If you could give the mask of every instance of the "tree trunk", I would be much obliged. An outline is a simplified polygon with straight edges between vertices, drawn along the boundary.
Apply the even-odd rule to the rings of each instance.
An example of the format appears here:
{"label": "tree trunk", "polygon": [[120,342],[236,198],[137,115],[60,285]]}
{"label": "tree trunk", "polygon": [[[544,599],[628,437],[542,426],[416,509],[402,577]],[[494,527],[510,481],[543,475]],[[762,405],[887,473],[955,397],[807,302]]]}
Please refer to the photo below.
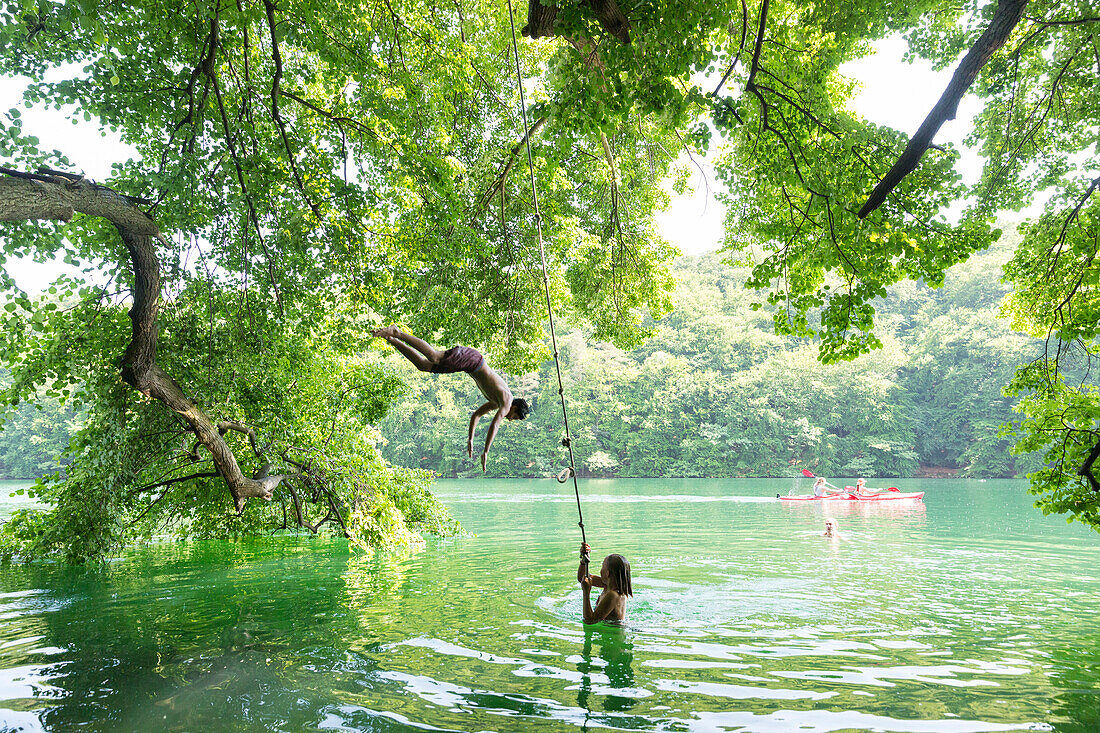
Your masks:
{"label": "tree trunk", "polygon": [[155,241],[162,238],[154,222],[127,198],[110,189],[80,178],[52,172],[46,175],[28,174],[0,168],[5,177],[0,178],[0,221],[54,220],[68,222],[76,212],[105,218],[116,226],[129,253],[134,276],[133,305],[129,313],[132,325],[131,340],[121,360],[121,378],[147,397],[160,401],[184,420],[195,434],[198,441],[210,451],[219,475],[226,481],[238,512],[242,512],[246,499],[256,497],[271,501],[273,489],[287,476],[279,475],[256,479],[244,476],[233,452],[212,420],[189,400],[175,380],[156,365],[157,323],[160,289],[159,261],[155,249]]}
{"label": "tree trunk", "polygon": [[521,35],[535,39],[542,37],[552,37],[554,33],[553,26],[558,10],[557,4],[543,4],[538,0],[529,0],[528,22],[521,31]]}
{"label": "tree trunk", "polygon": [[[588,0],[588,4],[603,30],[624,44],[630,44],[629,28],[630,23],[619,7],[616,0]],[[532,38],[549,37],[556,35],[554,25],[558,11],[557,5],[553,3],[544,4],[538,0],[529,0],[528,22],[521,31],[522,35]]]}
{"label": "tree trunk", "polygon": [[629,22],[614,0],[589,0],[589,4],[601,26],[604,30],[624,44],[630,44],[629,27]]}

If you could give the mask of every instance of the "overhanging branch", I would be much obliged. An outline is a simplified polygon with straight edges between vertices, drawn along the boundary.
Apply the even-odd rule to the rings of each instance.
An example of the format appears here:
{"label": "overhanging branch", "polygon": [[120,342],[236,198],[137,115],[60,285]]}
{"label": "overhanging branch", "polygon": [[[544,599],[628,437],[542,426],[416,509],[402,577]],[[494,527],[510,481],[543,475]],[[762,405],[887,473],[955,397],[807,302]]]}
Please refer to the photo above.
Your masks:
{"label": "overhanging branch", "polygon": [[858,213],[859,218],[864,218],[877,209],[904,178],[915,169],[924,153],[932,143],[934,137],[944,122],[954,119],[961,99],[990,58],[1007,40],[1023,15],[1028,0],[1000,0],[991,23],[966,54],[955,71],[949,84],[918,130],[910,140],[900,157],[874,189]]}
{"label": "overhanging branch", "polygon": [[121,378],[143,394],[164,404],[184,420],[199,441],[211,454],[218,473],[226,482],[239,513],[249,497],[271,500],[273,491],[286,476],[278,475],[255,479],[244,476],[234,454],[211,419],[187,398],[181,387],[156,364],[160,283],[159,261],[154,242],[163,239],[155,223],[126,197],[105,186],[98,185],[81,177],[53,172],[46,174],[27,174],[0,168],[0,221],[71,220],[75,212],[106,219],[115,225],[128,251],[134,276],[133,304],[130,310],[131,338],[121,361]]}
{"label": "overhanging branch", "polygon": [[1093,474],[1091,469],[1096,460],[1100,457],[1100,441],[1099,439],[1090,452],[1085,462],[1077,472],[1081,476],[1085,478],[1095,492],[1100,492],[1100,482]]}

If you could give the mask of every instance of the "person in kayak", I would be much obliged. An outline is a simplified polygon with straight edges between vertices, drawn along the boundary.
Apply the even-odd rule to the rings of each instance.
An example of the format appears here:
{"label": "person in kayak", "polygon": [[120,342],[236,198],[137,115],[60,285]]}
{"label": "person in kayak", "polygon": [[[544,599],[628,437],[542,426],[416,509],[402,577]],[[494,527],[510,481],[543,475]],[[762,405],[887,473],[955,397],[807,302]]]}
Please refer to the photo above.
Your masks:
{"label": "person in kayak", "polygon": [[876,496],[882,492],[880,490],[870,489],[866,487],[866,480],[860,477],[856,482],[855,493],[860,496]]}
{"label": "person in kayak", "polygon": [[[600,576],[587,574],[588,563],[586,559],[590,552],[590,546],[584,542],[581,547],[581,560],[576,574],[583,591],[583,622],[588,624],[604,621],[625,621],[626,613],[626,598],[632,597],[632,588],[630,568],[629,564],[623,556],[616,554],[606,556],[601,566]],[[593,586],[603,589],[597,600],[595,608],[591,606],[590,593]]]}
{"label": "person in kayak", "polygon": [[833,489],[827,485],[826,479],[823,477],[818,477],[813,486],[813,495],[816,497],[822,497],[832,495],[845,494],[850,493],[845,491]]}
{"label": "person in kayak", "polygon": [[514,398],[505,381],[492,369],[488,366],[483,355],[475,349],[463,346],[457,346],[442,352],[423,340],[392,326],[373,330],[373,335],[384,340],[395,348],[421,371],[435,373],[453,373],[462,371],[469,374],[488,401],[472,413],[469,424],[467,447],[467,455],[473,458],[473,439],[476,426],[481,417],[496,409],[496,413],[487,431],[484,447],[480,457],[483,471],[486,470],[487,455],[497,432],[503,420],[524,420],[531,411],[527,401],[521,398]]}

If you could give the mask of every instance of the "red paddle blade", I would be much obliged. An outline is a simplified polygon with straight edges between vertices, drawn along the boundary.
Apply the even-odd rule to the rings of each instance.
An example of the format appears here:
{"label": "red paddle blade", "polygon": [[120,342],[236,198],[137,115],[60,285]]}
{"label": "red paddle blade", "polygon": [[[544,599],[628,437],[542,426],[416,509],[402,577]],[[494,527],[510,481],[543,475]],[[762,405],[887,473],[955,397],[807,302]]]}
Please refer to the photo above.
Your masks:
{"label": "red paddle blade", "polygon": [[886,491],[893,492],[899,492],[900,494],[900,490],[896,487],[889,487]]}
{"label": "red paddle blade", "polygon": [[808,469],[802,469],[801,473],[804,477],[811,478],[815,478],[813,472]]}

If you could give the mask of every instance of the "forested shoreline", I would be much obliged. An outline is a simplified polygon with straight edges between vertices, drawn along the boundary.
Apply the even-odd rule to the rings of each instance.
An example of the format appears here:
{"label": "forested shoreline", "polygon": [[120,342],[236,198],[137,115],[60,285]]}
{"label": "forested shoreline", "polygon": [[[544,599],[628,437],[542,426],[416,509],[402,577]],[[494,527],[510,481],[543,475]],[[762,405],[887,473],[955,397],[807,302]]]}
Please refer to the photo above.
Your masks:
{"label": "forested shoreline", "polygon": [[[583,332],[564,326],[561,351],[578,461],[586,476],[774,477],[791,475],[803,466],[828,475],[905,477],[928,471],[979,478],[1021,476],[1039,466],[1036,456],[1012,456],[1012,439],[1000,436],[1001,427],[1013,419],[1012,400],[1001,393],[1020,358],[1039,353],[1039,341],[1014,332],[997,311],[1007,290],[997,277],[1016,240],[1010,238],[952,269],[942,289],[912,283],[896,286],[878,308],[885,347],[853,362],[825,366],[816,359],[816,344],[774,334],[770,312],[752,309],[754,295],[743,287],[749,270],[725,264],[718,254],[681,258],[673,270],[678,280],[673,313],[653,325],[657,333],[634,352],[587,341]],[[481,473],[464,452],[468,415],[477,402],[472,382],[463,375],[422,375],[388,352],[373,350],[373,356],[402,377],[407,390],[378,426],[387,441],[382,455],[396,465],[430,469],[443,477],[459,477]],[[494,477],[543,477],[562,469],[561,419],[552,360],[535,373],[511,379],[517,396],[530,396],[536,409],[527,421],[507,424],[494,443],[487,474]],[[52,398],[20,406],[0,434],[0,478],[33,478],[52,471],[80,419]]]}
{"label": "forested shoreline", "polygon": [[[921,472],[984,478],[1021,476],[1038,467],[1038,456],[1012,456],[1012,438],[1000,436],[1001,426],[1013,419],[1012,400],[1001,393],[1019,361],[1039,352],[1039,341],[1013,332],[998,310],[1007,289],[998,276],[1017,239],[1008,238],[951,270],[942,289],[911,283],[895,286],[885,302],[876,303],[885,347],[855,361],[825,366],[816,359],[816,343],[774,335],[771,313],[750,307],[757,298],[743,287],[749,270],[724,264],[716,254],[680,259],[674,270],[678,280],[674,312],[656,324],[656,334],[640,348],[627,352],[605,343],[589,343],[580,331],[570,329],[561,339],[562,365],[580,475],[607,477],[788,477],[804,466],[829,476],[913,476]],[[463,375],[421,375],[393,357],[409,389],[379,426],[388,441],[382,454],[395,464],[428,468],[448,478],[480,474],[480,468],[464,454],[468,414],[479,402],[472,382]],[[505,424],[494,444],[486,475],[497,477],[528,477],[555,474],[565,466],[560,410],[552,361],[536,373],[512,379],[514,394],[534,399],[535,410],[527,421]]]}

